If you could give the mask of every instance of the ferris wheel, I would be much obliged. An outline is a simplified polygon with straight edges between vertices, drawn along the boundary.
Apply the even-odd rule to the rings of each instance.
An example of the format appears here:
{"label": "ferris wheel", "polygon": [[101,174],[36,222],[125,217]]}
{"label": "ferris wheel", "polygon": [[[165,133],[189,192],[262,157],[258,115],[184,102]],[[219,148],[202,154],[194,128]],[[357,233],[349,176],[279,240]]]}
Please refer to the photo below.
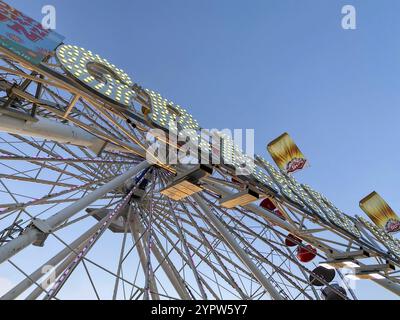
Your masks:
{"label": "ferris wheel", "polygon": [[[158,136],[148,139],[155,129],[163,131],[197,130],[201,127],[185,108],[175,104],[154,91],[143,88],[121,69],[89,50],[61,43],[37,64],[11,47],[0,46],[0,274],[11,273],[15,275],[15,283],[0,299],[42,299],[47,300],[80,299],[171,300],[229,299],[256,300],[268,299],[283,300],[357,299],[357,292],[347,279],[353,278],[371,281],[400,296],[400,246],[398,240],[362,218],[354,218],[343,213],[324,196],[310,187],[302,184],[257,154],[250,175],[238,174],[233,165],[225,165],[226,155],[234,156],[233,164],[247,162],[246,157],[222,135],[226,147],[218,153],[222,163],[207,165],[186,165],[165,163],[156,156],[149,160],[148,151]],[[167,139],[166,143],[176,151],[183,146]],[[212,152],[213,148],[203,139],[202,146]],[[175,127],[169,127],[171,119],[175,121]]]}

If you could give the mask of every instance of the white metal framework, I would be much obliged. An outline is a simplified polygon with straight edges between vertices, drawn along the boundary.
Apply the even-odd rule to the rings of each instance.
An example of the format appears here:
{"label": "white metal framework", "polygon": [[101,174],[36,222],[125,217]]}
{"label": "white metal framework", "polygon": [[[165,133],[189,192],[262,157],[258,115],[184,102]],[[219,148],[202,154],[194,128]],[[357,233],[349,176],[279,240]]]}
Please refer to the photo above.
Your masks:
{"label": "white metal framework", "polygon": [[[20,280],[2,299],[165,299],[268,299],[287,300],[322,299],[321,288],[331,288],[341,299],[357,299],[351,288],[345,287],[345,293],[312,271],[321,263],[341,255],[346,257],[362,249],[369,254],[359,265],[399,265],[399,261],[367,233],[359,242],[348,233],[305,212],[279,193],[272,199],[285,216],[285,220],[255,203],[226,208],[220,204],[221,199],[247,190],[247,183],[235,182],[238,178],[221,166],[215,166],[211,175],[201,180],[202,191],[176,202],[161,193],[174,179],[181,167],[147,163],[145,153],[149,145],[145,135],[152,128],[143,111],[151,108],[146,99],[146,91],[132,84],[136,94],[129,109],[114,103],[89,90],[61,68],[60,62],[53,56],[39,66],[28,65],[8,51],[0,56],[0,87],[1,93],[0,122],[0,273],[14,271]],[[317,259],[310,263],[302,263],[296,256],[296,249],[286,246],[285,239],[289,233],[318,249]],[[389,268],[379,273],[381,277],[371,280],[396,294],[400,294],[399,273]],[[270,195],[263,184],[251,186],[261,194]],[[259,158],[257,164],[268,173],[265,162]],[[338,270],[336,282],[344,276]]]}

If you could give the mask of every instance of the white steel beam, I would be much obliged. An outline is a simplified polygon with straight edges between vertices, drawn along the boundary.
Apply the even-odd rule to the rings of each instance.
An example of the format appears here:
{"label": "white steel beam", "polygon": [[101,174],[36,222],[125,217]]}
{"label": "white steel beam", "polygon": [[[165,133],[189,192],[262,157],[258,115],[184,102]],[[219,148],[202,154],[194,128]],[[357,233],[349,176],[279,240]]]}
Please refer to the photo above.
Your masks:
{"label": "white steel beam", "polygon": [[[0,132],[44,139],[53,141],[65,144],[69,144],[88,148],[97,153],[101,151],[105,145],[105,151],[130,153],[127,149],[107,142],[78,127],[69,125],[50,119],[39,117],[34,121],[28,121],[11,116],[2,114],[0,109]],[[145,157],[145,151],[141,148],[133,144],[129,144],[129,146],[134,152],[132,153]]]}
{"label": "white steel beam", "polygon": [[139,223],[139,219],[138,214],[133,214],[129,222],[131,232],[133,237],[140,261],[144,274],[148,272],[151,273],[149,281],[149,285],[151,294],[153,300],[160,300],[160,297],[158,293],[158,290],[154,275],[152,270],[147,270],[146,267],[148,263],[145,251],[143,245],[147,246],[148,244],[145,239],[148,232],[146,231],[142,234],[138,233],[140,232]]}
{"label": "white steel beam", "polygon": [[[49,232],[57,227],[91,204],[104,196],[109,192],[120,186],[128,180],[142,171],[151,166],[147,161],[145,161],[101,187],[62,210],[45,221],[40,221],[40,225],[44,226]],[[13,256],[20,251],[36,241],[45,233],[32,225],[21,235],[0,248],[0,263],[2,263]]]}
{"label": "white steel beam", "polygon": [[44,267],[49,266],[56,266],[72,252],[72,250],[76,250],[80,245],[96,232],[101,224],[105,221],[100,221],[102,222],[97,223],[69,245],[69,247],[66,247],[62,250],[56,255],[50,259],[40,267],[28,276],[30,277],[24,279],[11,290],[0,298],[0,300],[13,300],[17,298],[24,292],[31,287],[33,283],[38,281],[44,275],[43,273]]}
{"label": "white steel beam", "polygon": [[[192,300],[185,286],[184,281],[179,275],[178,271],[175,268],[168,256],[168,253],[166,253],[160,244],[160,242],[155,233],[153,236],[156,243],[153,244],[151,248],[153,253],[162,269],[169,279],[172,284],[182,300]],[[139,229],[139,233],[143,235],[145,229],[143,225],[139,219],[137,219],[131,223],[135,224]],[[163,254],[159,251],[162,250]]]}
{"label": "white steel beam", "polygon": [[272,299],[277,300],[284,300],[280,294],[272,284],[257,267],[246,252],[239,245],[231,234],[219,220],[219,219],[209,208],[207,204],[200,195],[194,195],[193,198],[199,205],[204,213],[211,222],[222,235],[226,242],[237,255],[244,264],[251,272],[268,293]]}

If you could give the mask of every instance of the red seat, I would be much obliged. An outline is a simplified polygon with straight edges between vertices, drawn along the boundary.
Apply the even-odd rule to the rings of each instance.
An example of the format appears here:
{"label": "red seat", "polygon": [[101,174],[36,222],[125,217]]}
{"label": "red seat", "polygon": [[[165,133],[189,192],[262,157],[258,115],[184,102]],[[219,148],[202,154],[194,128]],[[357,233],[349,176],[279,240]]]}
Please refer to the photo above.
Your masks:
{"label": "red seat", "polygon": [[297,257],[301,262],[306,263],[311,262],[315,258],[317,254],[317,250],[313,247],[310,245],[306,245],[308,246],[299,246],[297,254]]}
{"label": "red seat", "polygon": [[302,240],[295,236],[296,235],[290,234],[286,237],[286,238],[285,242],[286,246],[290,247],[294,247],[302,244]]}

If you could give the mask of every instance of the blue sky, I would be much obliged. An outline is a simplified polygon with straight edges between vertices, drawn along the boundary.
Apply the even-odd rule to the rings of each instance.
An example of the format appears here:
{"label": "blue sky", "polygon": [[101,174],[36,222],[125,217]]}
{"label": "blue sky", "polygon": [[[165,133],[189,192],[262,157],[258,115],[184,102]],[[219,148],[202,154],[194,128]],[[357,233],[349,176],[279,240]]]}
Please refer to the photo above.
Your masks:
{"label": "blue sky", "polygon": [[[302,182],[306,182],[327,195],[344,211],[352,215],[362,215],[357,202],[373,190],[378,191],[396,211],[400,212],[400,199],[398,195],[398,166],[400,158],[398,121],[400,117],[399,71],[400,67],[399,21],[400,2],[395,0],[365,0],[361,1],[307,0],[197,1],[171,0],[165,1],[99,0],[95,1],[59,0],[12,0],[8,3],[41,21],[41,7],[46,4],[53,4],[57,10],[57,31],[65,36],[67,43],[82,46],[100,54],[122,68],[143,86],[157,91],[188,109],[205,128],[255,128],[256,152],[267,157],[265,145],[283,132],[289,132],[309,159],[312,167],[297,175]],[[354,5],[357,11],[357,30],[342,30],[341,25],[341,8],[346,4]],[[365,290],[363,296],[368,297],[373,287],[361,283]]]}

